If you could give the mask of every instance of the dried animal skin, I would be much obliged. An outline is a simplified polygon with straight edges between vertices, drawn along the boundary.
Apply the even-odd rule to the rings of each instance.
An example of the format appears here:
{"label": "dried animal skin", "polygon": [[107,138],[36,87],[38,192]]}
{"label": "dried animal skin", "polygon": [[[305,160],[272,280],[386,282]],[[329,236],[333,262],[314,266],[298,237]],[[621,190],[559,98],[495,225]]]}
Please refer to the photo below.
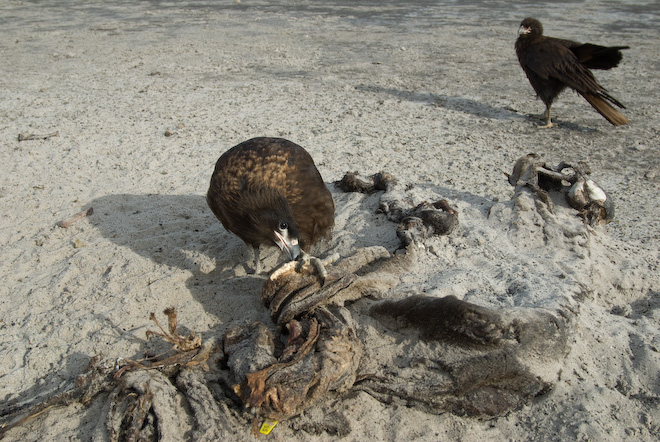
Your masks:
{"label": "dried animal skin", "polygon": [[615,211],[613,202],[610,196],[596,183],[592,180],[587,178],[581,173],[575,182],[566,193],[566,199],[570,206],[578,211],[587,224],[594,226],[601,222],[606,223],[610,222],[614,217]]}
{"label": "dried animal skin", "polygon": [[380,246],[359,249],[354,255],[345,258],[329,268],[328,275],[324,283],[309,265],[297,272],[289,263],[284,264],[280,269],[275,269],[262,288],[262,301],[269,310],[274,323],[281,326],[301,314],[312,311],[315,307],[332,303],[341,305],[345,301],[362,297],[365,293],[360,290],[355,290],[355,284],[360,285],[359,279],[356,275],[357,272],[364,273],[371,271],[381,263],[390,258],[389,252]]}
{"label": "dried animal skin", "polygon": [[236,421],[241,422],[240,416],[229,408],[229,399],[220,396],[214,392],[214,387],[218,382],[215,376],[208,376],[208,373],[198,369],[184,369],[175,380],[178,388],[184,395],[191,409],[191,413],[195,423],[190,439],[196,441],[237,440],[236,431],[232,426]]}
{"label": "dried animal skin", "polygon": [[[550,384],[533,373],[522,361],[537,358],[544,353],[553,360],[564,355],[568,347],[568,324],[546,311],[536,310],[520,314],[481,307],[450,296],[439,298],[417,295],[397,301],[383,301],[370,308],[373,315],[397,332],[408,330],[415,331],[420,335],[406,350],[411,358],[411,367],[390,364],[390,373],[387,377],[367,376],[355,386],[380,399],[395,398],[435,413],[449,411],[454,413],[485,417],[502,415],[550,389]],[[429,342],[437,342],[436,358],[414,358],[415,348],[427,346]]]}
{"label": "dried animal skin", "polygon": [[248,373],[260,370],[271,365],[275,364],[277,360],[274,355],[275,350],[274,337],[272,332],[263,324],[257,322],[252,324],[241,326],[231,329],[225,333],[223,341],[224,353],[233,355],[227,362],[231,371],[237,378],[241,379],[245,377]]}
{"label": "dried animal skin", "polygon": [[377,191],[387,191],[392,189],[397,184],[397,180],[391,175],[385,172],[381,172],[370,176],[363,179],[359,177],[359,173],[357,172],[347,172],[342,179],[342,180],[335,182],[335,186],[346,192],[371,193]]}
{"label": "dried animal skin", "polygon": [[458,215],[456,211],[449,206],[447,200],[440,200],[433,203],[423,202],[412,209],[402,213],[403,218],[399,221],[397,229],[397,235],[401,241],[402,247],[406,247],[414,242],[422,242],[426,239],[438,235],[445,235],[451,233],[458,224]]}
{"label": "dried animal skin", "polygon": [[[102,383],[93,376],[81,380],[81,390],[90,385],[90,399],[100,391],[111,391],[107,416],[98,429],[98,438],[110,440],[151,438],[164,431],[198,440],[237,439],[236,428],[248,428],[248,418],[266,417],[280,421],[299,415],[303,410],[316,406],[326,410],[323,399],[351,390],[361,390],[386,403],[397,401],[434,413],[450,412],[485,417],[503,415],[549,389],[551,383],[537,374],[540,366],[561,360],[566,350],[570,315],[558,316],[540,309],[492,309],[471,304],[451,296],[442,298],[411,295],[399,301],[386,300],[419,256],[414,253],[392,255],[381,246],[360,249],[329,267],[325,284],[312,265],[286,265],[273,272],[262,288],[262,299],[273,320],[273,326],[256,323],[238,326],[224,333],[224,364],[205,362],[217,353],[214,341],[207,340],[201,347],[181,352],[182,344],[196,341],[177,333],[175,312],[170,311],[168,332],[150,333],[174,344],[174,354],[154,361],[123,361],[124,366],[98,371]],[[379,324],[379,332],[367,337],[364,330]],[[344,304],[362,298],[370,298],[350,306],[351,312]],[[185,400],[190,409],[182,410],[178,403]],[[382,325],[388,328],[383,336]]]}
{"label": "dried animal skin", "polygon": [[358,177],[358,172],[347,172],[340,181],[335,182],[335,186],[346,192],[370,193],[381,190],[385,191],[381,196],[378,211],[384,214],[389,220],[398,224],[396,233],[401,242],[401,248],[406,248],[413,242],[421,245],[426,239],[436,235],[446,235],[452,232],[458,224],[458,213],[450,207],[447,200],[441,200],[430,203],[425,201],[412,208],[406,208],[408,197],[397,188],[397,181],[390,173],[382,172],[373,175],[363,180]]}
{"label": "dried animal skin", "polygon": [[[167,377],[157,371],[132,371],[125,375],[118,389],[124,401],[128,400],[129,414],[120,407],[111,407],[110,414],[107,421],[107,430],[111,440],[133,439],[138,441],[139,435],[143,428],[149,412],[153,412],[156,417],[155,421],[157,426],[155,430],[160,437],[160,441],[173,441],[178,440],[178,436],[181,432],[183,425],[179,416],[185,415],[178,404],[176,388],[172,384]],[[127,417],[134,422],[125,422]],[[117,414],[122,418],[116,418],[113,414]]]}
{"label": "dried animal skin", "polygon": [[[240,383],[235,386],[235,391],[246,407],[251,409],[258,415],[277,420],[284,420],[298,414],[332,391],[345,391],[353,385],[361,355],[361,344],[356,335],[352,319],[348,311],[340,307],[318,307],[304,325],[306,340],[295,352],[294,357],[286,362],[279,362],[255,372],[248,373]],[[231,352],[227,359],[232,360]]]}
{"label": "dried animal skin", "polygon": [[[234,390],[245,406],[258,415],[277,420],[283,420],[296,415],[332,391],[345,391],[354,384],[363,347],[356,334],[356,325],[347,309],[334,304],[346,300],[338,295],[358,278],[353,272],[389,256],[385,249],[366,250],[340,262],[331,268],[324,285],[310,265],[297,271],[293,266],[275,270],[263,287],[262,300],[271,310],[272,321],[281,326],[288,325],[289,335],[286,346],[281,352],[277,352],[267,328],[258,322],[248,327],[253,332],[246,332],[246,327],[240,327],[229,332],[229,342],[224,342],[227,361],[237,382]],[[245,358],[244,349],[251,349],[253,354],[261,354],[260,360],[276,359],[275,363],[247,373],[240,369],[240,359]]]}

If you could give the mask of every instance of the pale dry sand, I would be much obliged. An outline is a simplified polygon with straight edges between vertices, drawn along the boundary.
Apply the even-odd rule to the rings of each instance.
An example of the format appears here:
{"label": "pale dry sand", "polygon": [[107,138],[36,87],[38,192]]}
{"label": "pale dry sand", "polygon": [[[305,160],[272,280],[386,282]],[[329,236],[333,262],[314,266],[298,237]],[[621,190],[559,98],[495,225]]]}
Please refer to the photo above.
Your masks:
{"label": "pale dry sand", "polygon": [[[451,294],[486,307],[572,307],[575,322],[568,355],[544,373],[556,386],[507,416],[490,420],[427,413],[400,405],[384,405],[365,393],[352,394],[325,407],[342,412],[352,430],[345,440],[657,440],[660,436],[660,302],[658,192],[660,185],[658,85],[659,14],[653,3],[591,1],[510,6],[503,2],[317,3],[305,1],[243,2],[4,2],[0,7],[0,141],[1,260],[0,269],[0,400],[6,404],[52,394],[68,387],[93,356],[135,357],[145,350],[144,333],[151,325],[148,314],[173,305],[179,312],[179,323],[204,335],[250,320],[269,320],[257,297],[263,279],[245,274],[245,246],[214,219],[203,198],[216,159],[226,149],[253,136],[282,136],[308,149],[328,185],[352,169],[367,174],[385,170],[412,187],[410,201],[445,198],[460,212],[460,227],[449,236],[430,240],[414,272],[402,276],[398,293]],[[525,16],[539,17],[550,35],[603,44],[630,46],[619,69],[595,74],[610,92],[628,106],[629,126],[613,128],[574,94],[566,92],[552,109],[561,128],[539,131],[532,116],[542,111],[512,51],[518,25]],[[519,156],[536,151],[549,162],[586,160],[598,181],[615,199],[618,214],[612,224],[588,231],[569,208],[559,203],[554,234],[538,216],[532,199],[511,202],[514,191],[504,176]],[[318,252],[348,254],[360,246],[379,245],[396,249],[394,225],[375,213],[378,197],[332,192],[337,205],[335,238]],[[89,440],[104,411],[98,402],[55,409],[7,433],[4,440]],[[270,437],[276,440],[333,440],[330,434],[311,435],[293,420],[280,424]],[[64,230],[56,224],[91,206],[95,212]],[[45,140],[17,141],[18,133],[49,134],[60,134]],[[281,257],[270,249],[263,267],[273,267]],[[312,420],[325,408],[315,407],[303,419]],[[247,438],[250,428],[234,429]]]}

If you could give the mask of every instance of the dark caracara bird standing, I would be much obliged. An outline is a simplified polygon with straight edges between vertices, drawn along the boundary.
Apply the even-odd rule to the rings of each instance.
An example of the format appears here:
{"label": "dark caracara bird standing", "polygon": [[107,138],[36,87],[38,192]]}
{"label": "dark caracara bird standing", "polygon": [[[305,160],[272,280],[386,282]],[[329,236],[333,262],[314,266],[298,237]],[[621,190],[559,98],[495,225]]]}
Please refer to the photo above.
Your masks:
{"label": "dark caracara bird standing", "polygon": [[259,245],[277,245],[290,259],[309,258],[305,251],[320,239],[330,237],[334,223],[334,204],[333,199],[311,157],[301,146],[285,139],[261,137],[243,142],[226,151],[217,161],[210,183],[207,198],[208,205],[226,229],[234,233],[255,251],[255,273],[259,273]]}
{"label": "dark caracara bird standing", "polygon": [[617,66],[622,58],[621,49],[628,49],[628,46],[606,47],[587,43],[581,44],[573,41],[543,36],[542,24],[534,18],[527,18],[522,21],[518,32],[519,36],[515,44],[515,49],[521,66],[538,96],[546,106],[544,117],[548,122],[541,128],[549,128],[553,126],[550,115],[550,109],[554,100],[566,87],[570,87],[585,98],[591,105],[597,111],[613,125],[623,125],[629,121],[609,103],[625,109],[623,105],[608,93],[597,81],[589,69],[610,69]]}

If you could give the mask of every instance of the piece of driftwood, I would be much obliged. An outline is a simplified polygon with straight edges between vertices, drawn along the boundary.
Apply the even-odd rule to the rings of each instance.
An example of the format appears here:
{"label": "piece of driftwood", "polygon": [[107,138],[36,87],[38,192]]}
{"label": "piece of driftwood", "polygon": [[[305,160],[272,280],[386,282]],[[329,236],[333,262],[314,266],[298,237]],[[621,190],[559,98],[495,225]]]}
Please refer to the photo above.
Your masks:
{"label": "piece of driftwood", "polygon": [[75,223],[88,216],[90,216],[94,213],[94,209],[91,207],[87,209],[79,212],[69,219],[64,221],[59,222],[57,225],[62,228],[68,228]]}
{"label": "piece of driftwood", "polygon": [[59,136],[59,131],[56,131],[56,132],[45,134],[20,133],[19,132],[18,138],[17,136],[19,142],[23,141],[34,140],[43,140]]}

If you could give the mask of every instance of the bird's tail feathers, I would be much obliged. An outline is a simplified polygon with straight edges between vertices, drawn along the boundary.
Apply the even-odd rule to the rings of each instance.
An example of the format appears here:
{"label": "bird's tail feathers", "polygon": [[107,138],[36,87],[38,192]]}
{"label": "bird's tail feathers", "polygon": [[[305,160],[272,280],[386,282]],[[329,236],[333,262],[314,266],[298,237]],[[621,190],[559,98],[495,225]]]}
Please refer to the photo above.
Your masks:
{"label": "bird's tail feathers", "polygon": [[619,107],[619,108],[626,109],[626,107],[620,102],[615,98],[610,95],[607,91],[607,90],[601,88],[601,89],[598,93],[599,96],[609,101],[613,104]]}
{"label": "bird's tail feathers", "polygon": [[598,94],[586,93],[581,94],[590,104],[593,108],[612,124],[616,126],[628,123],[628,119],[607,102],[609,101],[622,108],[626,108],[623,105],[604,91],[602,91]]}

